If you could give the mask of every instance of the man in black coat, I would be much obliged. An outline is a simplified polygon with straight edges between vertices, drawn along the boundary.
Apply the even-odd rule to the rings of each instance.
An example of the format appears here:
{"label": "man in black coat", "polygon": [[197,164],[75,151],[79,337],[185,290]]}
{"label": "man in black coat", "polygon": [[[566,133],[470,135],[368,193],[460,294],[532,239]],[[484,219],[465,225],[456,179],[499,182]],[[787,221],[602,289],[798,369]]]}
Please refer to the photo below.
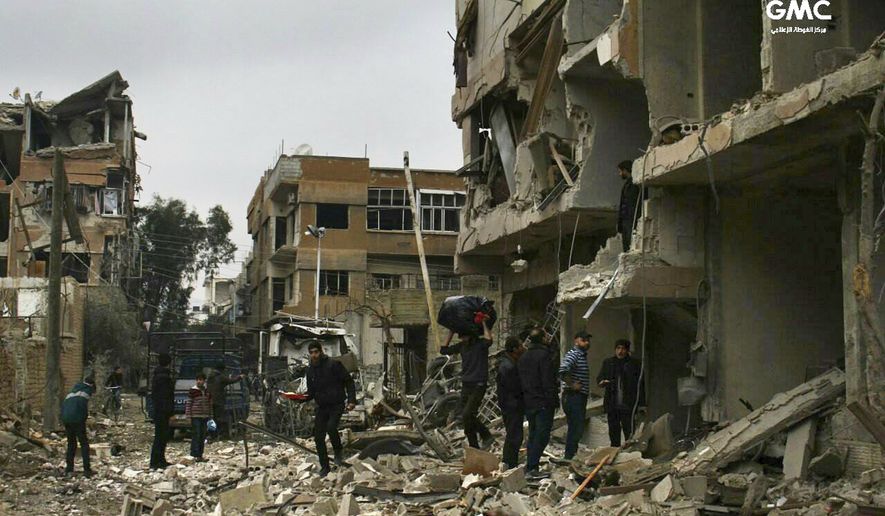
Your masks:
{"label": "man in black coat", "polygon": [[540,460],[544,450],[549,442],[555,410],[558,404],[558,395],[556,371],[558,367],[558,359],[551,349],[550,344],[543,330],[536,328],[529,335],[529,345],[527,351],[519,358],[518,367],[520,382],[522,387],[529,429],[527,448],[526,478],[538,478],[542,475],[539,470]]}
{"label": "man in black coat", "polygon": [[207,380],[207,387],[212,403],[213,418],[217,426],[217,433],[220,438],[229,438],[230,427],[228,413],[226,406],[226,390],[228,385],[236,383],[243,379],[245,375],[231,376],[226,376],[226,364],[221,360],[210,373]]}
{"label": "man in black coat", "polygon": [[641,187],[633,182],[632,175],[632,161],[626,160],[617,164],[618,172],[623,181],[620,197],[618,213],[617,226],[618,233],[622,235],[623,251],[626,252],[629,250],[632,238],[632,232],[638,219],[637,208],[640,199]]}
{"label": "man in black coat", "polygon": [[521,340],[517,337],[511,336],[505,341],[505,352],[499,361],[496,378],[498,403],[501,410],[506,433],[503,448],[503,461],[509,470],[518,466],[518,454],[523,442],[523,424],[525,417],[525,407],[517,363],[525,350]]}
{"label": "man in black coat", "polygon": [[333,447],[335,464],[339,466],[343,464],[343,448],[338,430],[339,423],[345,409],[349,411],[355,407],[356,402],[354,381],[340,361],[331,359],[324,354],[321,342],[314,340],[308,346],[310,365],[307,371],[307,388],[308,400],[313,400],[316,405],[314,428],[314,436],[316,448],[321,467],[320,476],[325,477],[330,471],[329,459],[325,440],[327,434]]}
{"label": "man in black coat", "polygon": [[467,334],[463,335],[459,334],[460,340],[454,344],[450,344],[454,334],[451,330],[445,344],[440,349],[440,353],[444,355],[460,354],[461,360],[461,389],[462,419],[464,432],[470,446],[474,448],[488,449],[494,440],[490,431],[478,418],[478,413],[486,392],[489,374],[488,354],[492,343],[492,336],[485,316],[482,320],[483,333],[482,337]]}
{"label": "man in black coat", "polygon": [[166,446],[171,437],[170,420],[174,410],[174,381],[169,367],[171,363],[171,356],[165,353],[158,356],[158,365],[153,372],[151,388],[151,396],[153,415],[153,422],[155,427],[154,438],[151,450],[150,469],[162,469],[170,466],[165,457]]}
{"label": "man in black coat", "polygon": [[630,340],[620,339],[615,342],[615,356],[607,358],[603,362],[597,378],[598,385],[605,389],[604,400],[604,409],[607,415],[611,446],[616,447],[621,445],[621,431],[626,439],[630,439],[633,432],[633,424],[634,412],[645,405],[645,396],[641,370],[641,363],[630,356]]}

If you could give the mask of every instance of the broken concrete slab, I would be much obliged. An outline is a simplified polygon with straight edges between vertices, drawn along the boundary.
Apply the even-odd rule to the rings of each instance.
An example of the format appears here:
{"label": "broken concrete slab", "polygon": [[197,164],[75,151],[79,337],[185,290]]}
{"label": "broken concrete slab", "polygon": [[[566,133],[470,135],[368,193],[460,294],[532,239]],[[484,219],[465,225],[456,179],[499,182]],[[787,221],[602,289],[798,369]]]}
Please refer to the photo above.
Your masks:
{"label": "broken concrete slab", "polygon": [[526,496],[511,492],[504,495],[501,500],[505,506],[509,507],[515,514],[529,514],[533,508],[531,502]]}
{"label": "broken concrete slab", "polygon": [[317,516],[336,516],[338,512],[338,505],[335,499],[331,497],[321,497],[316,500],[311,507],[311,513]]}
{"label": "broken concrete slab", "polygon": [[426,474],[427,484],[432,492],[448,492],[457,491],[461,484],[461,476],[457,473],[435,473],[433,474]]}
{"label": "broken concrete slab", "polygon": [[822,453],[811,460],[808,466],[808,470],[813,474],[827,478],[837,478],[843,474],[845,463],[845,454],[833,447],[829,447]]}
{"label": "broken concrete slab", "polygon": [[360,514],[360,506],[352,494],[348,493],[343,496],[339,505],[337,516],[354,516]]}
{"label": "broken concrete slab", "polygon": [[682,488],[678,480],[672,475],[668,475],[658,483],[651,491],[651,500],[657,503],[663,503],[683,493]]}
{"label": "broken concrete slab", "polygon": [[478,474],[487,477],[491,476],[494,471],[498,470],[500,464],[500,460],[497,455],[481,450],[467,446],[464,452],[464,463],[462,471],[463,475]]}
{"label": "broken concrete slab", "polygon": [[525,469],[524,466],[520,466],[507,470],[502,475],[501,490],[505,492],[516,492],[520,491],[526,487]]}
{"label": "broken concrete slab", "polygon": [[232,510],[247,511],[252,505],[267,503],[268,499],[264,482],[264,476],[256,481],[247,485],[224,491],[219,494],[219,502],[225,512]]}
{"label": "broken concrete slab", "polygon": [[758,445],[772,435],[798,423],[820,411],[845,391],[845,375],[840,369],[834,369],[796,387],[789,391],[775,395],[768,403],[748,415],[706,438],[685,457],[674,462],[675,470],[682,475],[707,473],[740,459],[745,451]]}
{"label": "broken concrete slab", "polygon": [[696,476],[691,476],[680,478],[680,482],[682,486],[685,495],[697,500],[704,501],[706,496],[708,484],[708,477],[700,475],[694,475]]}
{"label": "broken concrete slab", "polygon": [[786,447],[784,453],[783,463],[784,479],[803,479],[806,477],[809,463],[813,452],[815,435],[817,426],[817,422],[815,418],[810,418],[788,431]]}

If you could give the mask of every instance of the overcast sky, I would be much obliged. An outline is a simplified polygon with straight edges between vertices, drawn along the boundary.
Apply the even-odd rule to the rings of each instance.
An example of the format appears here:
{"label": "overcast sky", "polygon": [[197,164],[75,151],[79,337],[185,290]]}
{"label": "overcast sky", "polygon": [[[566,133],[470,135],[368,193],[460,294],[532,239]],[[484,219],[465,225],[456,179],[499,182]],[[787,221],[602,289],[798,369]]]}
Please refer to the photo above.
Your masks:
{"label": "overcast sky", "polygon": [[[238,261],[251,246],[245,223],[245,209],[262,172],[272,164],[282,140],[288,153],[301,143],[309,143],[317,155],[363,156],[365,144],[373,166],[401,166],[402,150],[409,150],[413,168],[458,168],[461,164],[460,134],[450,117],[450,99],[453,92],[452,43],[446,31],[455,33],[453,0],[249,0],[178,1],[32,0],[17,4],[14,23],[7,20],[0,35],[3,51],[0,85],[4,98],[17,86],[25,92],[43,91],[43,99],[60,99],[118,68],[128,82],[137,129],[149,136],[146,142],[137,140],[143,186],[142,203],[148,203],[153,194],[183,198],[204,216],[210,206],[221,203],[234,220],[233,240],[240,246]],[[238,273],[240,264],[225,266],[223,274]],[[202,298],[202,288],[198,288],[194,299]]]}

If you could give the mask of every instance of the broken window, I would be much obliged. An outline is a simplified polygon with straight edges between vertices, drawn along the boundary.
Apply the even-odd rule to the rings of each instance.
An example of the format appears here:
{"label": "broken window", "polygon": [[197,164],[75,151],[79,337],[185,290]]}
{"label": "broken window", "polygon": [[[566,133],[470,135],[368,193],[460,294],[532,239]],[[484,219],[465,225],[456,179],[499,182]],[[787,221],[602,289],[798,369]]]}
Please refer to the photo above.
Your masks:
{"label": "broken window", "polygon": [[421,227],[423,231],[442,232],[449,232],[458,233],[460,226],[460,208],[464,205],[465,195],[459,192],[431,190],[419,190],[419,203],[421,210]]}
{"label": "broken window", "polygon": [[[79,283],[88,283],[89,273],[91,258],[88,253],[62,253],[62,277],[68,276],[72,277]],[[46,277],[46,265],[49,261],[49,254],[46,250],[35,251],[35,262],[43,262],[43,266],[37,266],[32,269],[29,264],[29,276],[36,277]]]}
{"label": "broken window", "polygon": [[122,189],[110,188],[104,188],[98,191],[98,202],[99,214],[103,216],[122,216],[125,214],[124,205],[124,192]]}
{"label": "broken window", "polygon": [[370,288],[380,290],[388,290],[400,288],[400,276],[392,274],[372,274],[370,278]]}
{"label": "broken window", "polygon": [[348,229],[348,205],[344,204],[316,204],[316,226],[328,229]]}
{"label": "broken window", "polygon": [[489,275],[488,278],[488,289],[491,290],[498,290],[500,284],[499,279],[499,277],[495,275]]}
{"label": "broken window", "polygon": [[349,292],[349,271],[321,271],[319,289],[320,295],[331,296],[346,296]]}
{"label": "broken window", "polygon": [[413,229],[412,214],[406,189],[392,188],[368,188],[367,215],[367,229],[372,230],[397,231],[409,231]]}
{"label": "broken window", "polygon": [[272,282],[272,311],[276,312],[280,310],[285,306],[286,300],[286,278],[273,278]]}
{"label": "broken window", "polygon": [[283,246],[287,244],[287,221],[285,217],[275,217],[275,240],[274,249],[276,250]]}
{"label": "broken window", "polygon": [[125,188],[125,176],[123,170],[106,170],[106,187],[111,188],[121,189]]}

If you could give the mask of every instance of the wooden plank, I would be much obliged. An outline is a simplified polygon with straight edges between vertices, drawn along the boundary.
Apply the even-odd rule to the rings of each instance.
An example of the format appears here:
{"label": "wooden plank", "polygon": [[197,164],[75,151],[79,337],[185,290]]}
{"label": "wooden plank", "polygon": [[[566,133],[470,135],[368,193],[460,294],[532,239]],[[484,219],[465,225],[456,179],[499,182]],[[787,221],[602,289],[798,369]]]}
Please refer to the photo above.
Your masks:
{"label": "wooden plank", "polygon": [[564,179],[569,186],[573,186],[574,182],[570,176],[569,172],[565,166],[562,160],[561,156],[556,149],[552,139],[548,139],[549,148],[554,159]]}
{"label": "wooden plank", "polygon": [[439,443],[439,442],[426,432],[422,424],[417,422],[421,421],[415,412],[411,404],[401,391],[400,395],[402,406],[406,408],[413,423],[413,427],[421,436],[438,458],[444,461],[448,461],[450,457],[447,451]]}
{"label": "wooden plank", "polygon": [[641,490],[649,491],[657,485],[657,482],[649,482],[645,483],[623,486],[611,486],[601,487],[598,491],[599,495],[603,496],[630,493],[634,491]]}
{"label": "wooden plank", "polygon": [[869,406],[859,401],[852,401],[847,404],[848,409],[853,413],[861,423],[873,436],[882,447],[885,447],[885,425],[875,415]]}
{"label": "wooden plank", "polygon": [[680,475],[693,474],[705,474],[740,459],[745,451],[758,445],[773,435],[802,421],[823,409],[845,391],[845,375],[840,369],[834,369],[826,373],[783,393],[776,394],[768,403],[748,415],[706,438],[684,458],[674,462],[675,469]]}
{"label": "wooden plank", "polygon": [[537,132],[546,99],[551,89],[562,53],[564,44],[561,16],[557,16],[553,21],[549,30],[530,105],[520,135],[520,141]]}

